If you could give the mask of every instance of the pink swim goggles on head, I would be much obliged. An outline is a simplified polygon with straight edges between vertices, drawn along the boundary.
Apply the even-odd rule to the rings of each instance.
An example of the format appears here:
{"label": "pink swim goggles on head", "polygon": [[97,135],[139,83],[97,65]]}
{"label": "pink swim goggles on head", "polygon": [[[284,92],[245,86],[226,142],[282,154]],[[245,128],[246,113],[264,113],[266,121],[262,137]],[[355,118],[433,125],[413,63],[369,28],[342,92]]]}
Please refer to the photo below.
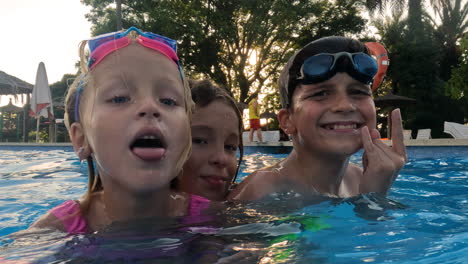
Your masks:
{"label": "pink swim goggles on head", "polygon": [[148,48],[158,51],[179,65],[179,60],[176,53],[177,51],[177,45],[175,40],[156,34],[149,32],[143,32],[135,27],[131,27],[125,31],[113,32],[97,36],[89,40],[88,44],[91,54],[88,63],[88,68],[92,69],[108,55],[117,50],[129,45],[131,43],[131,39],[127,35],[133,31],[139,35],[136,39],[137,43]]}
{"label": "pink swim goggles on head", "polygon": [[[145,47],[152,49],[161,53],[174,62],[177,66],[182,80],[183,80],[183,73],[179,63],[179,59],[177,55],[177,45],[176,41],[164,36],[149,32],[143,32],[135,27],[131,27],[124,31],[113,32],[100,35],[88,40],[88,45],[90,50],[90,54],[87,66],[90,71],[103,60],[108,55],[115,51],[127,46],[132,42],[132,38],[126,36],[133,31],[139,35],[135,39],[136,42]],[[83,88],[83,83],[84,75],[78,85],[75,100],[74,114],[75,122],[79,122],[79,108],[80,98]]]}

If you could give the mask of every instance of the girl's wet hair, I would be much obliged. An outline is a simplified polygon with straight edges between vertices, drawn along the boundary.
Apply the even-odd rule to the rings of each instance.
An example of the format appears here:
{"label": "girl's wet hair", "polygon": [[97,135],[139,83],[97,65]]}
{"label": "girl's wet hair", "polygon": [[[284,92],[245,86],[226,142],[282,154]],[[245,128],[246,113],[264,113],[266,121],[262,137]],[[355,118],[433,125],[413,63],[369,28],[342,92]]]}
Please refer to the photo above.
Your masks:
{"label": "girl's wet hair", "polygon": [[[88,59],[85,50],[88,41],[84,40],[79,44],[80,70],[78,76],[68,89],[65,99],[65,108],[64,121],[68,131],[70,131],[71,125],[76,122],[80,123],[80,120],[76,120],[75,116],[83,117],[86,112],[82,107],[75,107],[78,88],[84,89],[83,90],[80,101],[82,102],[88,99],[85,95],[87,92],[89,95],[89,90],[93,90],[93,71],[88,70]],[[96,174],[92,155],[86,158],[88,166],[88,187],[80,206],[83,213],[88,210],[92,196],[96,193],[103,190],[102,181],[98,173]],[[191,97],[190,88],[186,77],[181,73],[184,90],[184,102],[189,121],[194,105]],[[180,159],[176,165],[177,168],[181,168],[190,155],[191,151],[191,139],[189,139],[187,146],[182,154]],[[75,109],[79,109],[79,113],[75,114]]]}
{"label": "girl's wet hair", "polygon": [[[84,89],[91,84],[92,74],[88,74],[87,60],[85,50],[87,42],[87,40],[80,42],[79,48],[80,62],[80,70],[78,76],[74,81],[67,91],[65,99],[65,105],[64,122],[66,127],[68,131],[70,131],[71,125],[76,122],[75,117],[76,116],[75,111],[76,109],[75,104],[77,95],[78,87],[82,85]],[[90,202],[93,195],[95,193],[103,190],[103,187],[101,179],[98,174],[95,173],[95,169],[93,160],[91,156],[89,156],[86,158],[88,169],[88,182],[87,191],[82,202],[80,204],[81,210],[84,212],[89,209]]]}
{"label": "girl's wet hair", "polygon": [[214,84],[208,80],[194,81],[196,80],[189,80],[189,84],[191,88],[192,98],[195,104],[196,108],[201,107],[205,107],[211,103],[218,100],[223,102],[232,108],[236,114],[238,118],[239,140],[239,159],[237,168],[236,173],[233,178],[233,182],[235,181],[242,161],[243,155],[243,149],[242,134],[243,130],[242,121],[242,116],[236,102],[226,89],[223,88]]}
{"label": "girl's wet hair", "polygon": [[371,55],[364,43],[352,38],[337,36],[331,36],[329,37],[325,37],[311,42],[295,53],[288,61],[282,71],[278,80],[278,88],[280,92],[280,97],[283,108],[291,107],[291,100],[293,92],[298,84],[297,79],[300,75],[300,69],[306,59],[320,53],[330,53],[347,52],[352,53],[361,52]]}

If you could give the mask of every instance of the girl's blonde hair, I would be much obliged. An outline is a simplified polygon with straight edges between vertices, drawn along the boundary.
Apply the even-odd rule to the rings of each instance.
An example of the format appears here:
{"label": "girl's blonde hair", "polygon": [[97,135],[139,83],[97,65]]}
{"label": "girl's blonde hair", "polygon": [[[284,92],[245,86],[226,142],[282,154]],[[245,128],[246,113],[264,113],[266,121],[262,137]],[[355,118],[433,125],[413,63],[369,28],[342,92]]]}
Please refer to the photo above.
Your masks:
{"label": "girl's blonde hair", "polygon": [[[93,72],[88,69],[88,57],[85,50],[88,40],[80,41],[79,49],[80,65],[80,70],[78,76],[69,88],[66,95],[65,102],[65,110],[64,119],[66,127],[70,132],[71,125],[76,122],[80,122],[79,120],[75,120],[75,116],[81,117],[85,112],[78,106],[77,108],[75,105],[78,93],[78,89],[82,89],[83,91],[88,90],[93,87]],[[102,182],[99,173],[95,173],[93,158],[90,156],[86,158],[88,166],[88,186],[87,191],[83,198],[83,201],[80,203],[81,211],[84,212],[88,210],[93,195],[103,190]],[[189,121],[194,105],[191,96],[190,88],[186,78],[180,66],[179,67],[180,73],[184,90],[184,104]],[[176,165],[176,170],[181,170],[185,161],[189,158],[191,151],[191,137],[190,126],[188,126],[189,137],[187,139],[186,147],[183,151]],[[80,101],[83,102],[83,95],[82,93]],[[80,111],[75,115],[76,110]]]}

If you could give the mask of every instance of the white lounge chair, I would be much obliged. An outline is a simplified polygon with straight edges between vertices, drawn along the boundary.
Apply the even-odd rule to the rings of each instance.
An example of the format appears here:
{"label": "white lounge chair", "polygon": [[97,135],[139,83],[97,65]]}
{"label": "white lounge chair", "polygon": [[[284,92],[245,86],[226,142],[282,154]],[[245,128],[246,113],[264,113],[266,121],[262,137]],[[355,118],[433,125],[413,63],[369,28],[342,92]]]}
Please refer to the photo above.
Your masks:
{"label": "white lounge chair", "polygon": [[452,137],[457,139],[462,138],[468,138],[468,126],[461,124],[453,122],[444,122],[444,132],[451,135]]}
{"label": "white lounge chair", "polygon": [[416,139],[430,139],[431,137],[431,129],[419,129],[417,135]]}
{"label": "white lounge chair", "polygon": [[412,130],[403,130],[403,134],[404,140],[407,140],[412,139]]}

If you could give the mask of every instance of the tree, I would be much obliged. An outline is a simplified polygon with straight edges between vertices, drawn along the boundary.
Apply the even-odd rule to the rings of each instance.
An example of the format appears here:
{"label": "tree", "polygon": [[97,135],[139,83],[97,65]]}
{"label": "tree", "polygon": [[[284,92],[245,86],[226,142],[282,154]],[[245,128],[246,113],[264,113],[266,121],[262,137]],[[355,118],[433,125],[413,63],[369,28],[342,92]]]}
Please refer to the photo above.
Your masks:
{"label": "tree", "polygon": [[[304,39],[299,36],[306,34],[310,40],[318,37],[320,32],[334,32],[334,28],[339,28],[339,33],[357,33],[363,28],[364,20],[358,16],[357,9],[345,1],[336,2],[299,0],[294,1],[278,0],[168,0],[153,1],[146,0],[135,0],[122,2],[123,27],[134,25],[145,30],[163,34],[179,41],[179,55],[188,74],[193,77],[207,77],[227,88],[242,103],[249,102],[251,94],[273,86],[281,68],[292,53]],[[93,34],[105,33],[115,27],[114,11],[110,0],[82,0],[83,4],[93,7],[87,17],[93,24]],[[330,11],[338,9],[346,11],[346,16]],[[338,20],[322,15],[327,12]],[[322,31],[317,30],[318,25]]]}
{"label": "tree", "polygon": [[304,46],[313,40],[328,36],[336,36],[357,35],[364,31],[366,26],[367,21],[360,16],[360,5],[358,1],[338,0],[332,4],[328,4],[321,13],[317,15],[317,18],[308,25],[302,29],[300,34],[298,37],[298,41],[299,47]]}
{"label": "tree", "polygon": [[[52,100],[53,101],[54,113],[55,118],[60,119],[64,118],[65,107],[64,102],[65,104],[65,99],[66,93],[69,87],[73,82],[77,76],[77,74],[64,74],[61,80],[50,85]],[[57,125],[56,136],[57,142],[69,142],[68,134],[63,124]],[[48,132],[41,131],[40,136],[41,140],[46,140],[43,142],[48,142]],[[29,136],[35,138],[36,131],[31,131]],[[47,138],[43,138],[43,134],[45,134]]]}
{"label": "tree", "polygon": [[117,27],[116,25],[117,30],[121,30],[122,28],[122,10],[121,12],[122,1],[120,0],[116,0],[116,21]]}
{"label": "tree", "polygon": [[[434,29],[427,19],[421,20],[421,29],[414,31],[410,31],[409,19],[404,19],[401,12],[394,12],[393,18],[377,21],[376,25],[382,38],[382,41],[389,51],[390,65],[387,75],[392,84],[392,91],[395,93],[417,99],[417,104],[406,108],[403,112],[403,119],[407,128],[417,129],[424,128],[432,128],[434,138],[443,136],[443,121],[450,121],[461,122],[466,114],[460,102],[450,98],[445,95],[444,86],[444,82],[438,77],[440,69],[438,66],[440,61],[439,50],[434,35]],[[444,112],[439,110],[444,108]]]}
{"label": "tree", "polygon": [[61,80],[50,85],[51,93],[52,98],[54,102],[64,102],[64,99],[68,88],[72,83],[77,76],[76,74],[64,74]]}
{"label": "tree", "polygon": [[452,68],[451,77],[445,86],[446,94],[458,102],[464,109],[464,119],[459,123],[464,123],[468,122],[468,80],[467,76],[468,68],[468,34],[465,34],[460,43],[461,55],[459,58],[459,63],[458,67]]}
{"label": "tree", "polygon": [[392,11],[401,11],[406,3],[406,0],[380,0],[382,1],[374,0],[363,0],[362,3],[367,10],[371,13],[378,11],[381,13],[386,9],[387,5],[387,4],[391,4],[391,7],[390,7]]}
{"label": "tree", "polygon": [[464,34],[466,35],[461,39],[460,43],[461,55],[459,58],[459,66],[453,69],[452,72],[451,79],[447,82],[446,86],[446,90],[447,94],[451,96],[452,98],[459,99],[464,97],[468,99],[468,80],[467,76],[468,70],[468,34]]}
{"label": "tree", "polygon": [[434,12],[434,17],[427,15],[435,29],[434,33],[436,41],[438,44],[441,56],[440,63],[441,72],[439,73],[442,80],[446,81],[450,80],[452,68],[458,64],[459,58],[461,55],[461,50],[459,47],[459,43],[464,34],[466,34],[468,29],[468,1],[463,4],[461,0],[431,0]]}

